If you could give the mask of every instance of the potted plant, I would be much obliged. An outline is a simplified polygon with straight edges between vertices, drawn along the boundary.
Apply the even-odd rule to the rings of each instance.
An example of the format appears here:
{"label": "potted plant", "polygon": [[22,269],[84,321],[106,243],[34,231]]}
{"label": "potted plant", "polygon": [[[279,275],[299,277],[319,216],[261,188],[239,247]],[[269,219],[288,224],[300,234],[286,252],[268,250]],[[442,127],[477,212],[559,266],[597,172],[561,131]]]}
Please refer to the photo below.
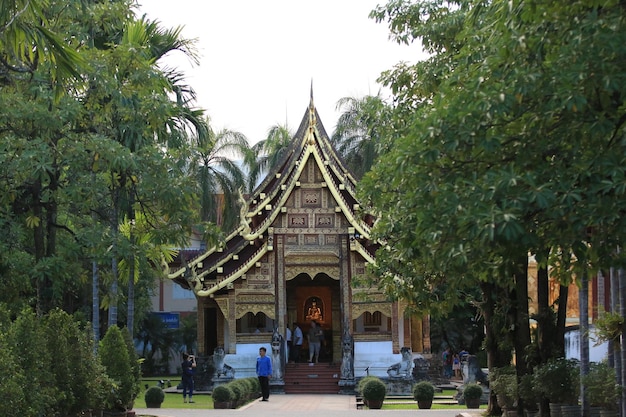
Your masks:
{"label": "potted plant", "polygon": [[233,393],[231,389],[226,385],[218,385],[213,389],[212,393],[212,397],[214,405],[214,409],[227,409],[231,408],[231,402],[233,397]]}
{"label": "potted plant", "polygon": [[518,387],[516,371],[513,366],[504,366],[506,367],[494,368],[489,374],[490,388],[496,395],[499,406],[507,412],[515,410],[517,403],[518,391]]}
{"label": "potted plant", "polygon": [[597,363],[595,362],[590,363],[589,373],[582,378],[586,386],[586,393],[589,400],[590,406],[601,410],[612,411],[616,411],[620,393],[620,387],[616,382],[616,376],[615,369],[611,368],[606,361]]}
{"label": "potted plant", "polygon": [[566,406],[577,405],[580,390],[578,361],[561,358],[548,360],[545,364],[536,367],[534,374],[534,379],[535,385],[542,397],[548,399],[550,408],[550,413],[551,417],[560,417],[562,405]]}
{"label": "potted plant", "polygon": [[469,383],[464,387],[463,392],[463,397],[465,401],[467,408],[472,409],[479,409],[480,405],[481,398],[483,394],[483,388],[479,384],[473,383]]}
{"label": "potted plant", "polygon": [[417,402],[419,409],[430,409],[432,406],[432,402],[434,397],[435,391],[435,387],[428,381],[421,381],[414,385],[412,392],[414,398]]}
{"label": "potted plant", "polygon": [[158,386],[150,386],[146,391],[144,397],[145,402],[147,408],[160,408],[165,398],[165,394],[162,388]]}
{"label": "potted plant", "polygon": [[535,387],[533,374],[526,374],[521,377],[519,386],[518,387],[518,394],[523,403],[523,407],[526,412],[526,417],[538,417],[539,413],[539,409],[540,395]]}
{"label": "potted plant", "polygon": [[358,383],[356,389],[362,398],[363,397],[363,402],[365,406],[368,406],[367,401],[363,396],[363,389],[368,382],[373,379],[376,379],[376,377],[367,375],[369,376],[361,378]]}
{"label": "potted plant", "polygon": [[364,399],[367,403],[368,408],[373,409],[380,409],[386,396],[386,391],[387,391],[385,383],[380,379],[375,377],[368,380],[364,385],[362,390],[362,394]]}

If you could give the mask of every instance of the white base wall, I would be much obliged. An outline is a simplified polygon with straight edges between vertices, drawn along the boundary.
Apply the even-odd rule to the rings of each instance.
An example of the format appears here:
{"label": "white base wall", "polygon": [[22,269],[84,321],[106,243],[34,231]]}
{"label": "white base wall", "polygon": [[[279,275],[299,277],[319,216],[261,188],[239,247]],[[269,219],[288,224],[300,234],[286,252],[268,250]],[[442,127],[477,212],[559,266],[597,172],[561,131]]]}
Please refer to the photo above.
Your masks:
{"label": "white base wall", "polygon": [[[356,379],[366,376],[369,371],[369,375],[383,377],[388,377],[387,370],[391,365],[402,362],[402,354],[393,354],[393,345],[391,341],[375,342],[355,342],[354,347],[354,374]],[[225,354],[224,363],[232,367],[235,371],[235,378],[239,378],[252,377],[256,376],[256,359],[258,356],[259,347],[263,346],[271,353],[271,343],[263,344],[256,343],[252,344],[236,344],[236,354]]]}
{"label": "white base wall", "polygon": [[393,345],[392,341],[379,341],[375,342],[354,342],[354,374],[356,379],[369,375],[381,377],[388,377],[387,370],[391,365],[401,362],[402,354],[393,354]]}
{"label": "white base wall", "polygon": [[230,366],[236,371],[234,376],[236,379],[256,376],[256,360],[259,355],[259,351],[260,347],[264,347],[267,349],[267,353],[271,356],[271,343],[256,343],[252,344],[236,344],[236,354],[225,354],[224,363]]}

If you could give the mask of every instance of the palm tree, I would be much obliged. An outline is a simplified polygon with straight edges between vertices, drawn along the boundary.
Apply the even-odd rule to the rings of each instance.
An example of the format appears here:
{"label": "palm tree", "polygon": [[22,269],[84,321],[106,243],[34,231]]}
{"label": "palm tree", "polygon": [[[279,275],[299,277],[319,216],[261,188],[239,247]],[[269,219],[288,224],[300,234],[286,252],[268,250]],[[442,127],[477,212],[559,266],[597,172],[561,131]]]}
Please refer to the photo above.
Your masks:
{"label": "palm tree", "polygon": [[242,133],[225,129],[215,133],[210,126],[210,121],[207,117],[204,122],[208,128],[206,135],[195,135],[194,154],[192,162],[192,168],[198,184],[200,195],[200,219],[205,222],[212,222],[221,226],[223,230],[231,230],[238,223],[238,189],[245,187],[245,174],[233,158],[244,158],[250,151],[247,139]]}
{"label": "palm tree", "polygon": [[50,69],[52,80],[56,82],[61,92],[66,80],[73,79],[81,79],[78,67],[84,63],[82,57],[65,42],[62,37],[53,31],[53,24],[49,24],[49,16],[54,15],[57,19],[61,14],[57,15],[50,12],[51,7],[42,1],[34,0],[3,0],[0,9],[0,59],[0,79],[4,82],[11,74],[32,74],[40,64],[47,62],[51,63]]}
{"label": "palm tree", "polygon": [[283,159],[286,154],[293,136],[287,125],[275,125],[270,128],[265,139],[258,142],[252,148],[252,152],[247,155],[245,162],[249,169],[248,178],[248,191],[252,192],[262,176],[272,170]]}
{"label": "palm tree", "polygon": [[344,97],[338,101],[336,108],[343,111],[339,118],[331,140],[336,150],[342,157],[348,168],[352,171],[356,178],[360,178],[369,171],[381,153],[385,150],[388,145],[385,141],[385,135],[391,119],[391,108],[378,96],[366,96],[360,99],[352,97]]}

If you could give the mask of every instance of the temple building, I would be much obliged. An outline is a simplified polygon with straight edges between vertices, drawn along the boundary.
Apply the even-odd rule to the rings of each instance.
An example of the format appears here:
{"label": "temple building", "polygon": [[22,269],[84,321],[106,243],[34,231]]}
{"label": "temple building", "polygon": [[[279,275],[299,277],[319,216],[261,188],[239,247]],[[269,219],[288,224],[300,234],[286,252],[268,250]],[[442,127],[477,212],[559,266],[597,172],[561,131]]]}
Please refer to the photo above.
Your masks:
{"label": "temple building", "polygon": [[[287,328],[299,324],[305,338],[300,357],[291,360],[305,362],[309,360],[306,336],[313,320],[324,330],[320,363],[341,364],[341,379],[348,382],[365,374],[387,376],[389,366],[403,359],[402,352],[430,353],[428,318],[406,316],[403,303],[390,301],[375,288],[356,285],[357,278],[366,276],[368,264],[374,263],[378,244],[369,238],[374,217],[361,211],[356,196],[356,181],[333,148],[317,112],[311,95],[310,103],[283,159],[248,198],[241,197],[240,225],[220,246],[194,252],[183,251],[168,272],[168,277],[184,288],[193,290],[197,298],[198,326],[198,354],[207,356],[223,351],[223,360],[234,372],[235,378],[255,375],[255,360],[260,346],[264,346],[275,355],[280,354],[284,365],[287,361],[284,340]],[[289,373],[288,367],[282,365],[278,371]]]}

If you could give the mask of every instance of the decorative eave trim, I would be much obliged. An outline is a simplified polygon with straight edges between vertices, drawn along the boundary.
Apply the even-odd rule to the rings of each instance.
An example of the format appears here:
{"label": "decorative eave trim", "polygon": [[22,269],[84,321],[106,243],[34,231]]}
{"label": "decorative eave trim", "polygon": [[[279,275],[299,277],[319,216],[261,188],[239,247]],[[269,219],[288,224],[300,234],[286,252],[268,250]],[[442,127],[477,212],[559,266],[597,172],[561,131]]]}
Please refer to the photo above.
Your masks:
{"label": "decorative eave trim", "polygon": [[[219,249],[221,248],[217,245],[207,250],[202,254],[191,260],[187,262],[187,266],[181,267],[172,273],[168,273],[167,276],[168,279],[174,279],[179,277],[183,275],[188,267],[194,267]],[[239,227],[228,236],[227,235],[226,241],[230,240],[236,236],[240,234],[244,227]],[[225,258],[222,264],[229,258]]]}
{"label": "decorative eave trim", "polygon": [[254,265],[268,252],[270,248],[267,241],[248,261],[224,279],[207,289],[196,289],[194,286],[194,292],[197,296],[202,297],[210,296],[212,294],[234,282],[249,270]]}
{"label": "decorative eave trim", "polygon": [[359,241],[355,240],[351,240],[350,245],[350,247],[351,251],[355,251],[361,255],[367,262],[374,265],[376,264],[376,260],[375,259],[372,255]]}

